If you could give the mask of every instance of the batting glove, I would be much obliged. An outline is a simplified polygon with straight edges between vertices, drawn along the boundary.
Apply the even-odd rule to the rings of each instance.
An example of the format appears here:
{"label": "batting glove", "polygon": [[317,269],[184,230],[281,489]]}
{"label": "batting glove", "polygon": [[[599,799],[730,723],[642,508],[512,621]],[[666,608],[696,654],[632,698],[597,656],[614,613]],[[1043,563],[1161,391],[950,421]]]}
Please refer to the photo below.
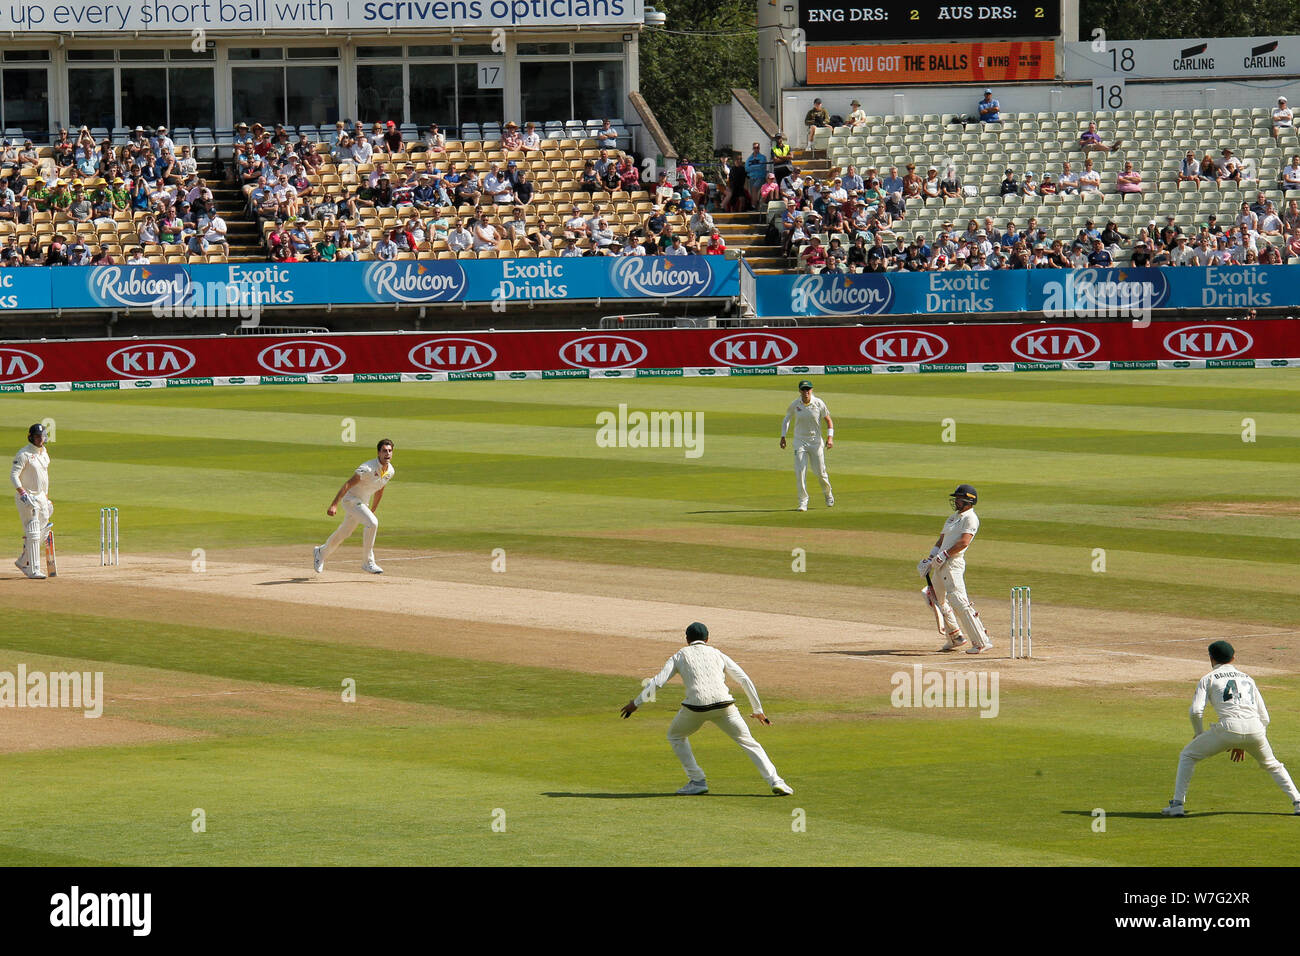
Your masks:
{"label": "batting glove", "polygon": [[931,566],[935,568],[941,567],[945,563],[948,558],[948,553],[944,550],[940,550],[931,560]]}
{"label": "batting glove", "polygon": [[28,493],[24,492],[19,497],[19,501],[25,506],[31,507],[32,505],[31,500]]}
{"label": "batting glove", "polygon": [[924,578],[929,569],[931,559],[927,557],[918,562],[917,569],[918,575]]}

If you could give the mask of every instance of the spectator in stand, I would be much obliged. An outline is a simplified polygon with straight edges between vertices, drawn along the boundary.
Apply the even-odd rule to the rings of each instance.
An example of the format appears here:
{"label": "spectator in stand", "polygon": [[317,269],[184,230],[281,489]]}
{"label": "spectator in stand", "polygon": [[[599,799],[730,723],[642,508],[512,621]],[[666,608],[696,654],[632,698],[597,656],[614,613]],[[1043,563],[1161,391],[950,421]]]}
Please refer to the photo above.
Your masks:
{"label": "spectator in stand", "polygon": [[498,165],[494,163],[490,168],[489,175],[484,178],[483,189],[484,196],[496,205],[513,205],[515,200],[514,193],[508,172],[500,169]]}
{"label": "spectator in stand", "polygon": [[[48,266],[68,265],[69,261],[63,235],[55,234],[52,239],[43,263]],[[32,236],[32,241],[36,242],[36,237]]]}
{"label": "spectator in stand", "polygon": [[1081,195],[1091,192],[1101,193],[1101,173],[1093,168],[1093,161],[1091,157],[1086,157],[1084,165],[1084,169],[1079,175],[1079,191]]}
{"label": "spectator in stand", "polygon": [[670,244],[663,250],[663,254],[669,256],[683,256],[688,255],[688,250],[682,245],[682,235],[675,234],[671,238]]}
{"label": "spectator in stand", "polygon": [[779,185],[773,172],[766,173],[766,179],[759,191],[760,209],[766,209],[768,203],[772,201],[779,201],[780,195],[780,190]]}
{"label": "spectator in stand", "polygon": [[395,260],[400,250],[397,242],[398,234],[397,230],[392,230],[385,234],[383,239],[375,245],[374,254],[376,259],[381,260]]}
{"label": "spectator in stand", "polygon": [[867,124],[867,118],[859,100],[855,99],[851,101],[851,111],[847,119],[847,125],[851,131],[858,131],[866,128]]}
{"label": "spectator in stand", "polygon": [[1113,263],[1113,258],[1111,253],[1105,248],[1101,238],[1092,240],[1092,250],[1088,257],[1088,263],[1090,267],[1097,268],[1105,268],[1110,267]]}
{"label": "spectator in stand", "polygon": [[1257,214],[1251,209],[1248,203],[1242,202],[1240,206],[1239,212],[1235,220],[1235,226],[1244,228],[1252,232],[1257,231],[1259,222]]}
{"label": "spectator in stand", "polygon": [[982,100],[977,105],[979,120],[984,123],[997,123],[1001,122],[999,102],[993,96],[992,88],[985,88]]}
{"label": "spectator in stand", "polygon": [[540,221],[535,231],[528,236],[529,244],[537,251],[548,251],[554,248],[555,237],[550,228],[544,221]]}
{"label": "spectator in stand", "polygon": [[948,165],[945,178],[940,183],[940,194],[943,199],[959,199],[961,195],[962,184],[955,167]]}
{"label": "spectator in stand", "polygon": [[[577,206],[573,206],[569,217],[564,223],[564,238],[569,239],[583,239],[588,238],[589,226],[586,218],[582,216],[581,212]],[[662,227],[663,217],[661,213],[661,207],[655,206],[647,223],[656,222],[655,233]]]}
{"label": "spectator in stand", "polygon": [[1221,157],[1216,162],[1218,180],[1240,182],[1244,176],[1241,162],[1233,154],[1231,148],[1224,148],[1221,152]]}
{"label": "spectator in stand", "polygon": [[576,240],[570,238],[565,240],[565,244],[560,254],[561,257],[580,257],[584,254],[578,246]]}
{"label": "spectator in stand", "polygon": [[1280,187],[1283,192],[1294,190],[1300,190],[1300,155],[1293,155],[1289,164],[1283,168],[1280,183]]}
{"label": "spectator in stand", "polygon": [[778,132],[771,148],[771,156],[775,177],[778,183],[794,172],[791,149],[782,134]]}
{"label": "spectator in stand", "polygon": [[815,98],[813,106],[806,114],[804,123],[808,131],[807,148],[810,152],[814,148],[816,132],[818,128],[830,126],[830,120],[828,112],[824,107],[820,98]]}
{"label": "spectator in stand", "polygon": [[578,188],[587,192],[589,196],[604,189],[604,185],[601,181],[594,161],[589,159],[585,161],[579,181]]}
{"label": "spectator in stand", "polygon": [[[526,206],[531,203],[535,193],[533,183],[529,180],[527,170],[519,168],[513,180],[514,184],[513,190],[515,203]],[[509,164],[514,167],[514,161]]]}
{"label": "spectator in stand", "polygon": [[927,177],[922,184],[922,199],[928,205],[929,200],[936,200],[940,198],[940,187],[941,185],[936,168],[930,167],[927,174]]}
{"label": "spectator in stand", "polygon": [[434,123],[427,128],[422,141],[425,151],[431,153],[441,153],[446,151],[446,143],[445,136],[441,131],[438,124]]}
{"label": "spectator in stand", "polygon": [[1079,193],[1079,175],[1072,170],[1069,160],[1063,162],[1061,173],[1057,181],[1057,190],[1060,195],[1071,195]]}
{"label": "spectator in stand", "polygon": [[1200,163],[1196,159],[1193,151],[1189,149],[1181,163],[1176,181],[1177,183],[1188,182],[1200,183],[1202,180]]}
{"label": "spectator in stand", "polygon": [[68,209],[69,218],[76,224],[85,224],[91,222],[93,211],[93,205],[86,195],[82,184],[78,183],[74,186],[73,197]]}
{"label": "spectator in stand", "polygon": [[75,159],[75,150],[76,144],[70,139],[68,130],[60,128],[59,137],[52,150],[53,159],[60,172],[65,168],[71,166]]}
{"label": "spectator in stand", "polygon": [[903,187],[902,206],[905,210],[907,202],[913,200],[920,200],[922,196],[923,179],[916,171],[915,163],[909,163],[905,166],[907,171],[903,179]]}
{"label": "spectator in stand", "polygon": [[1250,209],[1258,216],[1262,216],[1266,211],[1268,202],[1263,192],[1257,192],[1256,200],[1250,204]]}
{"label": "spectator in stand", "polygon": [[521,139],[521,149],[526,153],[539,150],[541,149],[541,136],[536,132],[535,123],[530,122],[526,124],[524,133]]}
{"label": "spectator in stand", "polygon": [[1129,237],[1119,231],[1118,225],[1114,220],[1110,220],[1098,236],[1113,257],[1121,252],[1121,246],[1129,242]]}
{"label": "spectator in stand", "polygon": [[808,245],[799,255],[801,262],[801,271],[809,273],[820,270],[826,263],[826,251],[817,235],[813,235]]}
{"label": "spectator in stand", "polygon": [[1079,138],[1080,147],[1085,153],[1094,151],[1111,152],[1121,149],[1122,141],[1117,140],[1109,146],[1103,143],[1095,122],[1090,122],[1087,130]]}
{"label": "spectator in stand", "polygon": [[454,196],[457,205],[479,205],[481,194],[477,174],[471,166],[464,174],[456,185]]}
{"label": "spectator in stand", "polygon": [[624,155],[618,165],[620,188],[630,194],[640,190],[639,171],[629,156]]}
{"label": "spectator in stand", "polygon": [[457,217],[454,222],[452,230],[449,232],[446,240],[449,250],[458,254],[471,249],[474,241],[474,236],[461,217]]}
{"label": "spectator in stand", "polygon": [[759,143],[754,142],[752,153],[747,157],[744,168],[747,179],[747,186],[750,204],[756,206],[758,202],[760,189],[764,181],[768,166],[768,159],[762,152]]}
{"label": "spectator in stand", "polygon": [[1014,171],[1011,167],[1007,167],[1004,171],[1004,178],[999,187],[999,195],[1004,196],[1013,195],[1011,196],[1020,195],[1020,185],[1015,178]]}
{"label": "spectator in stand", "polygon": [[1131,161],[1125,161],[1123,171],[1118,174],[1116,188],[1120,195],[1141,194],[1142,190],[1141,173],[1135,170]]}
{"label": "spectator in stand", "polygon": [[1281,215],[1284,231],[1288,235],[1294,227],[1300,224],[1300,203],[1293,199],[1288,202],[1286,210]]}
{"label": "spectator in stand", "polygon": [[1050,172],[1045,172],[1042,182],[1039,187],[1039,191],[1040,195],[1053,195],[1058,193],[1058,185],[1053,180]]}
{"label": "spectator in stand", "polygon": [[1280,146],[1280,137],[1283,132],[1294,130],[1294,114],[1287,104],[1287,97],[1279,96],[1276,107],[1272,112],[1272,136]]}
{"label": "spectator in stand", "polygon": [[1267,237],[1281,237],[1284,233],[1282,221],[1272,201],[1266,201],[1264,214],[1259,218],[1257,230],[1260,235]]}
{"label": "spectator in stand", "polygon": [[346,132],[331,146],[331,158],[335,165],[355,164],[357,160],[353,142]]}
{"label": "spectator in stand", "polygon": [[1285,250],[1284,257],[1288,263],[1295,258],[1300,257],[1300,223],[1289,229],[1288,237],[1284,248]]}
{"label": "spectator in stand", "polygon": [[517,123],[510,121],[505,124],[501,145],[501,148],[508,152],[522,151],[523,145],[523,138],[521,134]]}
{"label": "spectator in stand", "polygon": [[1200,170],[1199,174],[1202,181],[1217,181],[1219,177],[1217,164],[1212,156],[1207,150],[1200,162]]}
{"label": "spectator in stand", "polygon": [[374,161],[375,147],[369,139],[362,137],[353,139],[349,138],[347,142],[350,153],[349,161],[359,165],[363,165]]}
{"label": "spectator in stand", "polygon": [[1032,170],[1027,170],[1025,174],[1025,178],[1021,185],[1021,195],[1028,197],[1039,196],[1039,186],[1035,174]]}

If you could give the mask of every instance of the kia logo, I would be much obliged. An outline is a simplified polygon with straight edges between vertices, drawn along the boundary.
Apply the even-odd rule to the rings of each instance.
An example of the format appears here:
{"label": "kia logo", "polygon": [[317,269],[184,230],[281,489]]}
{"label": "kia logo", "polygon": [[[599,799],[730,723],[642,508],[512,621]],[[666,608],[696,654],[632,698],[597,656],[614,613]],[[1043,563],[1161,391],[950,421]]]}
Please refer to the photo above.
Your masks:
{"label": "kia logo", "polygon": [[868,361],[878,364],[895,363],[899,361],[930,362],[936,361],[947,353],[949,347],[946,339],[936,333],[913,329],[890,329],[870,336],[862,341],[859,350]]}
{"label": "kia logo", "polygon": [[1080,360],[1091,356],[1101,348],[1101,341],[1096,335],[1083,329],[1063,327],[1032,328],[1011,340],[1011,349],[1017,355],[1029,361],[1047,361]]}
{"label": "kia logo", "polygon": [[594,335],[571,340],[565,343],[559,353],[560,360],[572,367],[590,369],[623,368],[634,367],[646,358],[649,349],[642,343],[627,337],[608,335]]}
{"label": "kia logo", "polygon": [[783,336],[764,332],[743,332],[717,339],[710,348],[710,355],[719,363],[730,366],[741,366],[766,367],[788,363],[796,355],[798,348],[795,342]]}
{"label": "kia logo", "polygon": [[31,378],[39,373],[43,368],[43,360],[35,354],[28,351],[14,348],[0,347],[0,383],[11,383],[20,382]]}
{"label": "kia logo", "polygon": [[482,369],[493,364],[497,356],[496,350],[489,344],[472,338],[444,337],[419,343],[410,350],[407,358],[414,367],[430,371],[472,371]]}
{"label": "kia logo", "polygon": [[1185,359],[1229,358],[1238,356],[1250,350],[1254,343],[1252,336],[1243,329],[1224,325],[1204,324],[1179,328],[1167,334],[1163,341],[1164,349],[1172,355]]}
{"label": "kia logo", "polygon": [[118,349],[106,358],[107,367],[117,375],[126,378],[139,378],[170,377],[184,374],[196,364],[196,356],[184,348],[162,343],[140,343]]}
{"label": "kia logo", "polygon": [[256,358],[260,366],[275,374],[295,374],[326,373],[335,371],[346,362],[347,356],[343,349],[329,342],[318,340],[295,340],[276,343],[263,349]]}

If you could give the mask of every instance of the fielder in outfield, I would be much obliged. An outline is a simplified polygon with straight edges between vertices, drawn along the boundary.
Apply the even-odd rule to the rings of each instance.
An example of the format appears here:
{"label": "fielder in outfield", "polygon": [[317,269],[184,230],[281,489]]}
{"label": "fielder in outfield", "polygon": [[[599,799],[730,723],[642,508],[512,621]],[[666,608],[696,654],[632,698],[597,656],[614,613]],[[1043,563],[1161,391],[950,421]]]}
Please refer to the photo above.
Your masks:
{"label": "fielder in outfield", "polygon": [[941,651],[952,651],[969,643],[963,629],[971,636],[967,654],[977,654],[991,649],[993,645],[976,610],[967,595],[964,580],[965,554],[979,528],[979,520],[974,510],[978,497],[976,489],[968,484],[961,484],[949,495],[953,512],[946,520],[942,532],[928,555],[919,562],[917,569],[922,578],[929,574],[933,598],[945,620],[947,641]]}
{"label": "fielder in outfield", "polygon": [[377,457],[360,465],[339,490],[327,510],[327,516],[335,516],[341,503],[346,513],[342,523],[324,544],[314,548],[314,568],[317,573],[323,572],[325,563],[335,550],[349,537],[359,524],[363,526],[363,570],[373,574],[382,574],[384,570],[375,563],[374,547],[379,522],[375,515],[387,484],[396,473],[392,463],[394,445],[390,439],[384,439],[377,443]]}
{"label": "fielder in outfield", "polygon": [[24,545],[22,554],[15,564],[30,579],[43,579],[47,577],[41,566],[41,546],[52,516],[53,506],[48,497],[48,473],[50,458],[45,445],[45,427],[40,423],[31,425],[28,434],[28,443],[14,455],[11,471],[11,482],[15,488],[16,504],[23,530]]}
{"label": "fielder in outfield", "polygon": [[709,790],[704,772],[695,760],[688,738],[707,722],[712,722],[744,749],[775,795],[789,796],[794,792],[781,778],[763,748],[752,736],[727,687],[725,675],[730,675],[744,689],[751,706],[751,717],[765,725],[772,723],[764,714],[754,683],[733,659],[708,644],[708,628],[700,622],[694,622],[686,628],[687,645],[668,660],[661,672],[648,682],[638,695],[622,707],[621,716],[628,719],[643,703],[654,699],[656,690],[665,685],[675,673],[681,676],[686,689],[685,699],[668,732],[668,740],[688,776],[688,783],[677,791],[678,795],[706,794]]}
{"label": "fielder in outfield", "polygon": [[[834,424],[825,403],[813,395],[812,381],[804,380],[799,383],[800,397],[791,403],[783,420],[781,429],[780,448],[786,449],[786,433],[793,419],[794,464],[799,511],[807,511],[809,497],[806,485],[805,473],[810,467],[820,483],[827,507],[833,507],[835,503],[831,484],[826,471],[824,452],[833,448]],[[827,429],[826,438],[823,444],[821,424],[824,419]]]}
{"label": "fielder in outfield", "polygon": [[[1300,794],[1285,767],[1274,755],[1265,733],[1270,719],[1261,694],[1253,679],[1234,666],[1235,650],[1228,641],[1218,640],[1209,645],[1208,652],[1213,669],[1198,682],[1189,712],[1195,737],[1181,752],[1177,769],[1174,797],[1161,812],[1164,816],[1181,817],[1186,815],[1184,805],[1196,762],[1224,751],[1231,751],[1232,762],[1241,762],[1248,752],[1291,799],[1294,813],[1300,815]],[[1220,721],[1203,729],[1203,716],[1207,702],[1213,706]]]}

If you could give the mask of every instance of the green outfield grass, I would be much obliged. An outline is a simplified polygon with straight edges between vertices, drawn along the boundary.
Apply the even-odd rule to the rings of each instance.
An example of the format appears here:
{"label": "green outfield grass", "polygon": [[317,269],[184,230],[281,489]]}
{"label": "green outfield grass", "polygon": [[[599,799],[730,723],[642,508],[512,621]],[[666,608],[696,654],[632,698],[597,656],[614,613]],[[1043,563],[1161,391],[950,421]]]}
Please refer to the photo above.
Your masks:
{"label": "green outfield grass", "polygon": [[[318,542],[334,524],[322,512],[339,485],[382,436],[395,439],[397,475],[382,506],[380,549],[492,551],[652,568],[691,569],[773,579],[788,577],[793,527],[834,531],[817,555],[819,581],[914,592],[913,563],[932,543],[958,481],[978,487],[982,528],[970,561],[972,591],[991,596],[1023,583],[1062,606],[1186,614],[1242,626],[1292,627],[1298,616],[1300,377],[1288,370],[825,376],[817,384],[836,421],[836,447],[827,455],[838,506],[796,515],[790,456],[776,442],[795,379],[561,381],[202,389],[6,396],[0,406],[0,431],[16,450],[31,421],[56,420],[51,490],[61,553],[97,551],[99,507],[121,507],[123,554],[164,556]],[[495,664],[233,629],[220,620],[157,623],[107,618],[91,606],[0,633],[0,670],[41,661],[129,678],[235,681],[313,702],[292,715],[204,706],[131,704],[132,719],[201,736],[161,743],[0,754],[0,864],[752,863],[1185,865],[1210,862],[1229,839],[1250,864],[1290,863],[1288,804],[1255,765],[1208,761],[1198,768],[1186,821],[1160,819],[1187,730],[1191,684],[1003,690],[999,716],[896,709],[880,694],[855,700],[766,699],[778,722],[758,732],[796,796],[771,798],[741,752],[710,727],[694,738],[715,792],[704,798],[669,798],[682,776],[664,738],[677,689],[625,722],[616,715],[638,680]],[[704,450],[598,448],[595,415],[618,408],[704,412]],[[1300,749],[1300,675],[1262,681],[1274,720],[1269,735],[1283,761]],[[0,599],[11,619],[28,612],[35,582],[6,582]],[[352,708],[338,701],[340,675],[392,708]],[[191,833],[192,809],[207,812],[207,833]],[[957,442],[940,441],[945,418],[954,420]],[[1106,811],[1106,832],[1093,832],[1093,809]],[[1093,572],[1096,548],[1106,550],[1106,573]],[[806,813],[806,832],[791,830],[796,808]],[[504,811],[505,833],[492,832],[494,810]],[[1295,647],[1291,634],[1268,647]]]}

